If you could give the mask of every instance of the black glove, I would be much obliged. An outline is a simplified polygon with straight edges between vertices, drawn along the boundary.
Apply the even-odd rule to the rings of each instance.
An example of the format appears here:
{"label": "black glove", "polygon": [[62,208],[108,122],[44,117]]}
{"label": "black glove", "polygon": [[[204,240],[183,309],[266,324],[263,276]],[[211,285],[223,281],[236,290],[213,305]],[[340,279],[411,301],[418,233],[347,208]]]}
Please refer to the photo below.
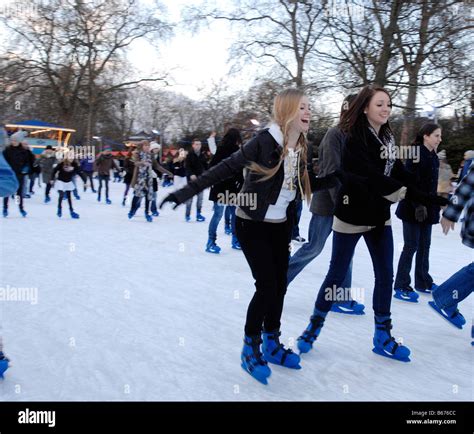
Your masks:
{"label": "black glove", "polygon": [[173,210],[177,208],[180,204],[180,203],[177,198],[172,192],[171,194],[170,194],[164,198],[160,204],[159,208],[162,209],[163,205],[167,202],[174,204],[173,209]]}
{"label": "black glove", "polygon": [[415,220],[420,223],[426,220],[427,216],[428,216],[427,209],[424,205],[420,205],[415,208]]}
{"label": "black glove", "polygon": [[422,204],[427,206],[432,205],[444,206],[450,204],[449,200],[441,196],[438,196],[434,194],[428,194],[421,191],[413,187],[409,186],[407,190],[405,198],[414,202]]}
{"label": "black glove", "polygon": [[311,181],[311,187],[312,191],[321,190],[326,190],[337,186],[341,184],[338,177],[334,171],[333,173],[329,174],[324,177],[314,177]]}

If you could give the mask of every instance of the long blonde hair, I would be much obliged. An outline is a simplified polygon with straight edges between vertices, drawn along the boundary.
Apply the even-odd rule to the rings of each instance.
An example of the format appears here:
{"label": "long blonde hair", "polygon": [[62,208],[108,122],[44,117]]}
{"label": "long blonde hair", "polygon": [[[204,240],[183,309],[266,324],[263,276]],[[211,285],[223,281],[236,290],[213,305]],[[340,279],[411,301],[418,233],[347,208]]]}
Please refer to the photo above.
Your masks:
{"label": "long blonde hair", "polygon": [[[294,88],[288,88],[279,93],[274,100],[272,118],[273,122],[279,126],[283,135],[283,149],[278,164],[273,168],[269,168],[252,161],[248,167],[251,172],[258,174],[263,176],[256,182],[263,182],[273,177],[278,171],[288,153],[288,136],[291,122],[298,116],[301,98],[306,95],[302,90]],[[311,199],[311,189],[307,167],[308,142],[305,135],[301,132],[296,145],[300,147],[300,160],[304,165],[303,178],[303,191],[300,193],[306,198],[308,205]],[[300,167],[298,165],[298,184],[299,180]]]}

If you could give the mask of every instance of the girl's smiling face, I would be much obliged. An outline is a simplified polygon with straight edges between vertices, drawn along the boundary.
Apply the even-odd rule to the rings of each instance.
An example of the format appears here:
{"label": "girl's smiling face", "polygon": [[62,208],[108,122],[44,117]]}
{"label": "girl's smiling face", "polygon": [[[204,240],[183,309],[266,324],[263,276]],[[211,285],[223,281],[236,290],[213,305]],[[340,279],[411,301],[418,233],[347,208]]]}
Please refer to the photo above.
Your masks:
{"label": "girl's smiling face", "polygon": [[391,113],[392,107],[391,101],[389,97],[386,93],[381,91],[377,91],[371,99],[368,105],[365,110],[366,115],[368,120],[371,125],[375,127],[379,127],[387,122]]}
{"label": "girl's smiling face", "polygon": [[295,130],[301,133],[306,133],[308,132],[311,115],[311,112],[308,97],[304,96],[300,98],[299,109],[297,115],[290,124],[290,128]]}

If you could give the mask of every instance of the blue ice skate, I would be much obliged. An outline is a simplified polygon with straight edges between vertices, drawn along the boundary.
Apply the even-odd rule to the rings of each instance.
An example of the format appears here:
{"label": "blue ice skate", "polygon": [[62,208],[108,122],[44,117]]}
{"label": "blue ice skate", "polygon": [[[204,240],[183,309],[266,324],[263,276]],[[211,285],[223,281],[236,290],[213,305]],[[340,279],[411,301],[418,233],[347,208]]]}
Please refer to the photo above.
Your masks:
{"label": "blue ice skate", "polygon": [[260,350],[260,345],[262,341],[260,336],[245,336],[243,349],[241,355],[241,364],[242,368],[258,381],[263,384],[267,384],[267,378],[271,375],[271,371]]}
{"label": "blue ice skate", "polygon": [[286,349],[283,344],[280,343],[279,337],[282,333],[277,330],[270,332],[263,332],[263,344],[262,348],[264,357],[267,362],[294,369],[301,369],[300,362],[300,357],[290,349]]}
{"label": "blue ice skate", "polygon": [[221,250],[221,248],[217,245],[213,239],[209,239],[207,243],[205,251],[209,253],[219,254]]}
{"label": "blue ice skate", "polygon": [[409,286],[406,288],[395,288],[394,291],[395,291],[394,298],[405,301],[414,303],[418,303],[419,294]]}
{"label": "blue ice skate", "polygon": [[365,313],[364,311],[365,307],[364,305],[354,300],[350,300],[343,302],[337,303],[333,303],[331,307],[331,311],[344,314],[355,315],[364,315]]}
{"label": "blue ice skate", "polygon": [[416,288],[415,287],[416,291],[424,293],[432,293],[438,286],[436,284],[432,283],[430,287],[431,288]]}
{"label": "blue ice skate", "polygon": [[434,301],[427,302],[432,308],[453,325],[459,329],[462,329],[466,322],[465,318],[462,315],[457,308],[457,304],[455,307],[441,309]]}
{"label": "blue ice skate", "polygon": [[324,324],[325,319],[321,316],[317,315],[313,315],[310,319],[310,323],[309,324],[301,336],[297,340],[297,346],[300,354],[304,353],[308,353],[312,348],[313,343],[314,343],[319,335],[322,328]]}
{"label": "blue ice skate", "polygon": [[75,219],[79,219],[80,218],[79,214],[75,213],[77,212],[71,211],[70,212],[71,218]]}
{"label": "blue ice skate", "polygon": [[1,351],[0,353],[0,378],[3,378],[3,374],[5,373],[9,366],[9,359],[5,357],[3,353]]}
{"label": "blue ice skate", "polygon": [[379,355],[389,358],[405,362],[409,362],[410,351],[407,347],[397,343],[391,335],[390,329],[392,328],[391,319],[387,318],[382,321],[375,320],[376,327],[373,342],[374,345],[373,352]]}

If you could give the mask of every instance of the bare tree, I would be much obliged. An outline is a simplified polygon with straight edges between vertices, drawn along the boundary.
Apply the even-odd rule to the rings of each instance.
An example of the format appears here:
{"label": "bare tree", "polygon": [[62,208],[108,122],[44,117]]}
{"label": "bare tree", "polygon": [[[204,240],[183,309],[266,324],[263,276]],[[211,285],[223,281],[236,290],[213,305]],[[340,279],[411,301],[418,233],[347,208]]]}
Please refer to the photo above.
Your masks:
{"label": "bare tree", "polygon": [[130,73],[121,80],[117,80],[116,71],[120,69],[125,51],[136,40],[141,38],[166,37],[171,31],[170,25],[156,17],[159,5],[155,4],[155,9],[147,8],[137,0],[33,0],[36,12],[33,16],[0,17],[0,22],[12,33],[12,44],[1,57],[4,66],[0,72],[10,78],[8,94],[10,98],[34,88],[48,87],[53,90],[62,122],[68,125],[73,125],[75,117],[81,106],[87,110],[87,141],[92,137],[95,122],[94,115],[99,103],[113,92],[135,86],[141,82],[163,80],[163,76],[140,78]]}
{"label": "bare tree", "polygon": [[316,66],[315,48],[325,31],[325,26],[320,24],[324,11],[324,2],[293,0],[265,0],[257,2],[253,0],[240,0],[234,2],[235,8],[229,12],[221,9],[206,10],[205,5],[189,8],[187,12],[188,22],[193,22],[205,20],[223,20],[232,24],[240,30],[239,36],[231,51],[231,55],[235,62],[255,61],[279,70],[279,74],[283,74],[297,87],[306,87],[321,88],[323,84],[309,78],[310,73],[315,70]]}

